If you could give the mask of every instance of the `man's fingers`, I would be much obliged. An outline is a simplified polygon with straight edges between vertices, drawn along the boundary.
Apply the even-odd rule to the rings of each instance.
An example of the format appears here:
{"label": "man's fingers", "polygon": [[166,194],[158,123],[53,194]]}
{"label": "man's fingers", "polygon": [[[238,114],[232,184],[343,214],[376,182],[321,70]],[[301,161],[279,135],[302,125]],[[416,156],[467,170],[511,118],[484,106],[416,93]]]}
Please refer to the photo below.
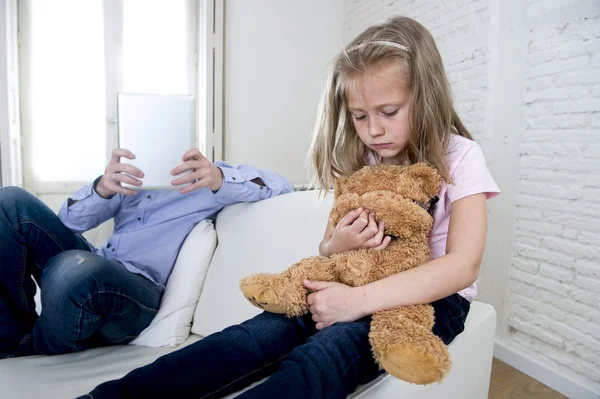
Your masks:
{"label": "man's fingers", "polygon": [[189,170],[195,170],[200,168],[200,164],[198,161],[194,160],[188,160],[172,169],[170,173],[173,175],[177,175]]}
{"label": "man's fingers", "polygon": [[209,169],[212,164],[205,158],[200,160],[191,159],[184,162],[172,169],[170,173],[173,175],[177,175],[189,170],[202,170]]}
{"label": "man's fingers", "polygon": [[185,152],[185,153],[181,159],[185,162],[189,160],[200,160],[205,158],[201,152],[197,149],[196,148],[192,148]]}
{"label": "man's fingers", "polygon": [[137,186],[141,186],[142,185],[141,181],[132,177],[122,173],[115,173],[114,175],[114,179],[115,185],[120,187],[120,182],[125,183]]}
{"label": "man's fingers", "polygon": [[180,177],[172,181],[172,185],[176,186],[192,182],[194,183],[198,182],[202,182],[202,187],[204,184],[209,185],[208,179],[210,175],[209,171],[205,169],[201,169],[199,170],[195,170]]}
{"label": "man's fingers", "polygon": [[111,162],[115,163],[120,162],[120,158],[123,157],[130,159],[135,159],[135,155],[131,152],[129,150],[118,148],[114,149],[113,149],[112,153]]}
{"label": "man's fingers", "polygon": [[134,195],[136,195],[136,191],[123,187],[119,184],[117,183],[111,185],[111,190],[116,193],[118,193],[129,196]]}
{"label": "man's fingers", "polygon": [[[181,188],[180,191],[181,194],[186,194],[201,188],[206,188],[208,184],[205,178],[201,180],[199,180],[192,184],[188,186]],[[181,185],[179,184],[178,184],[176,185]]]}
{"label": "man's fingers", "polygon": [[111,173],[111,172],[117,174],[122,173],[126,173],[132,176],[138,177],[139,178],[143,178],[144,176],[143,172],[139,169],[132,165],[121,163],[119,163],[109,168],[108,172]]}

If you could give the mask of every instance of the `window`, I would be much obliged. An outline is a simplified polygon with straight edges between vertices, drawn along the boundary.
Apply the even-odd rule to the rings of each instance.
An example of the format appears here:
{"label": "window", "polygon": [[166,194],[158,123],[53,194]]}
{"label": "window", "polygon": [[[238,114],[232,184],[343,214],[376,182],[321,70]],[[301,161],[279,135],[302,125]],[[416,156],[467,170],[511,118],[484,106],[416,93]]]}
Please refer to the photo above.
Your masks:
{"label": "window", "polygon": [[106,156],[105,97],[104,26],[102,2],[83,2],[76,0],[54,0],[50,2],[39,0],[21,2],[21,82],[23,107],[22,114],[23,128],[25,132],[26,178],[39,182],[90,181],[104,168]]}
{"label": "window", "polygon": [[122,88],[124,92],[170,94],[193,94],[193,75],[188,76],[189,63],[194,62],[195,54],[195,44],[188,33],[189,25],[187,18],[187,0],[126,0],[124,4],[123,25]]}
{"label": "window", "polygon": [[36,193],[69,193],[94,179],[103,171],[112,150],[117,144],[116,96],[118,92],[127,92],[196,95],[200,146],[208,140],[212,142],[212,131],[206,128],[214,125],[212,109],[214,100],[213,91],[197,89],[220,87],[212,81],[214,66],[212,59],[214,51],[214,10],[222,10],[222,0],[115,0],[93,1],[69,0],[20,0],[19,7],[21,92],[25,187]]}

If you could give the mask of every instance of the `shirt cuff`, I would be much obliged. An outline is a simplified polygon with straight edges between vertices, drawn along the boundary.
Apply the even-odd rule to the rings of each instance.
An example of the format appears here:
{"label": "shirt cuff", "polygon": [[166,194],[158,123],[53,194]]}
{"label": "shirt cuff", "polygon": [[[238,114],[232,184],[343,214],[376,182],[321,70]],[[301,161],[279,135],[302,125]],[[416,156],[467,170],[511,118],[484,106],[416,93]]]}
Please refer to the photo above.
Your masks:
{"label": "shirt cuff", "polygon": [[69,203],[68,210],[71,211],[77,211],[81,207],[83,207],[83,201],[85,201],[85,207],[93,207],[97,205],[105,205],[107,201],[117,200],[117,195],[114,195],[107,199],[102,197],[95,191],[94,187],[98,182],[101,176],[92,183],[83,187],[70,196],[68,203]]}
{"label": "shirt cuff", "polygon": [[218,166],[221,170],[223,174],[223,181],[221,186],[219,190],[215,192],[215,198],[220,202],[234,198],[239,194],[240,190],[240,185],[243,184],[259,176],[254,176],[250,177],[243,173],[238,169],[222,166]]}

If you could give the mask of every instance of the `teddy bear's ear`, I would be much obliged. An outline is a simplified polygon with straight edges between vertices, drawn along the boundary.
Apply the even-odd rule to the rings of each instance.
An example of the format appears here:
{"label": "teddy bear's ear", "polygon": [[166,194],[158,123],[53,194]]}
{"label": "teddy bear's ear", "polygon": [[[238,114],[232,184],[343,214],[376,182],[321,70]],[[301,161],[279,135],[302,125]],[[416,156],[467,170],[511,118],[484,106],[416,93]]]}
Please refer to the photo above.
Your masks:
{"label": "teddy bear's ear", "polygon": [[408,176],[418,181],[424,194],[428,197],[432,197],[438,193],[440,186],[441,182],[441,178],[437,170],[425,163],[417,163],[412,165],[408,168],[406,172]]}

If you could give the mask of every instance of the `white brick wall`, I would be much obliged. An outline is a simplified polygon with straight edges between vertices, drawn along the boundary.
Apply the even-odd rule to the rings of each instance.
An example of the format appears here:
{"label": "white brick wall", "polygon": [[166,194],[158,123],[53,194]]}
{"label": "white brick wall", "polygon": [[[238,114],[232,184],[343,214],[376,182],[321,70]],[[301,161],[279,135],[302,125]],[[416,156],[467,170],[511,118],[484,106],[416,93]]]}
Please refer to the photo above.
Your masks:
{"label": "white brick wall", "polygon": [[510,328],[509,342],[563,374],[600,392],[600,312],[597,297],[600,292],[600,153],[597,144],[600,138],[597,121],[600,110],[598,55],[600,51],[600,2],[559,0],[547,1],[528,0],[527,4],[526,27],[529,33],[524,103],[525,128],[520,147],[520,170],[517,186],[517,206],[513,255],[508,284],[506,322]]}
{"label": "white brick wall", "polygon": [[431,31],[440,49],[452,86],[458,112],[483,148],[493,173],[503,173],[503,159],[494,158],[494,143],[503,132],[494,132],[493,118],[503,116],[502,107],[520,107],[524,119],[520,133],[518,173],[511,178],[516,188],[515,198],[499,198],[495,201],[515,201],[512,262],[508,267],[507,293],[497,302],[506,304],[505,314],[499,322],[507,336],[500,336],[511,349],[535,359],[546,367],[588,389],[600,393],[600,204],[600,66],[600,0],[526,0],[522,44],[527,43],[525,73],[522,78],[526,93],[509,104],[494,103],[497,69],[504,65],[498,58],[498,10],[501,3],[496,0],[418,1],[346,0],[344,6],[344,39],[346,43],[366,27],[398,13],[417,19]]}

